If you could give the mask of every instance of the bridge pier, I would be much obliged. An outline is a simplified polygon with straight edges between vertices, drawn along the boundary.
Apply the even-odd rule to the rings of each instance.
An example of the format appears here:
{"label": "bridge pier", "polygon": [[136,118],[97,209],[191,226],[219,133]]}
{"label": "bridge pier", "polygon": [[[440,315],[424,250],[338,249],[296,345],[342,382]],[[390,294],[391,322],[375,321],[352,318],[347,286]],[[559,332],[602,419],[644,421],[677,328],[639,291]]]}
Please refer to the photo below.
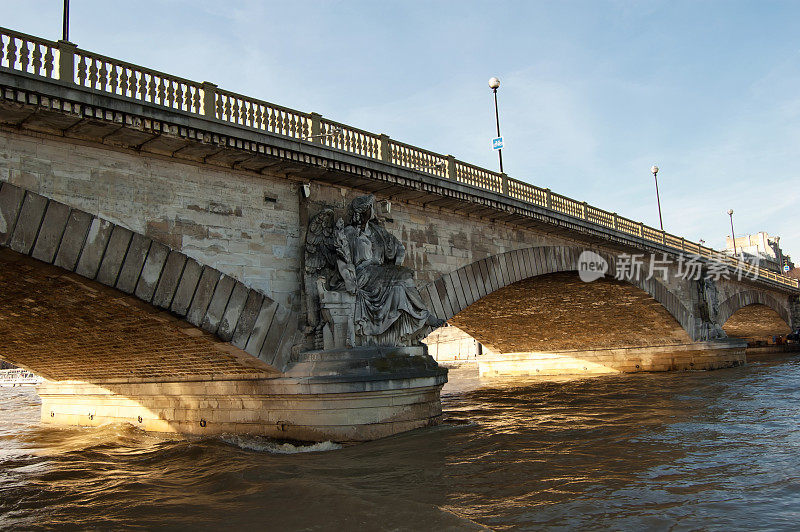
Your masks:
{"label": "bridge pier", "polygon": [[37,388],[42,400],[42,422],[50,424],[96,426],[106,423],[126,422],[147,431],[201,435],[212,435],[228,433],[249,434],[303,441],[367,441],[426,426],[438,424],[441,418],[440,390],[447,379],[447,370],[438,367],[422,348],[363,348],[331,352],[303,353],[286,373],[274,378],[229,378],[164,382],[147,382],[91,383],[74,381],[46,382]]}

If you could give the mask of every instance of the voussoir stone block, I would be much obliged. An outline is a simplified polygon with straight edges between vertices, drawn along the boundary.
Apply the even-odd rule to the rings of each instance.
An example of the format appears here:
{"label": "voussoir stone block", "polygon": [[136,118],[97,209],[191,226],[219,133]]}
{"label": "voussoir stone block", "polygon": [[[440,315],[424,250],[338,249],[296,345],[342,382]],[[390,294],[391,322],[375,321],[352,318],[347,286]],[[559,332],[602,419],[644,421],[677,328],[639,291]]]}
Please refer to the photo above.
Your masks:
{"label": "voussoir stone block", "polygon": [[65,269],[71,271],[75,269],[82,249],[86,240],[88,231],[92,221],[92,215],[83,211],[71,210],[54,262],[54,265]]}
{"label": "voussoir stone block", "polygon": [[234,346],[244,349],[252,331],[256,320],[260,311],[264,296],[254,290],[250,290],[247,299],[240,315],[232,337],[231,342]]}
{"label": "voussoir stone block", "polygon": [[25,195],[25,191],[17,186],[3,182],[0,191],[0,246],[6,245],[10,239],[15,227],[17,220]]}
{"label": "voussoir stone block", "polygon": [[133,233],[129,230],[120,226],[115,226],[113,230],[110,238],[97,275],[96,280],[108,286],[115,286],[120,271],[132,239]]}
{"label": "voussoir stone block", "polygon": [[152,242],[134,292],[137,297],[148,302],[152,301],[163,268],[170,251],[168,247],[160,242]]}
{"label": "voussoir stone block", "polygon": [[66,227],[70,211],[69,207],[58,202],[50,201],[48,205],[44,218],[31,254],[32,257],[43,262],[52,263],[54,259]]}
{"label": "voussoir stone block", "polygon": [[88,231],[85,242],[76,267],[75,272],[80,275],[93,280],[97,275],[100,264],[114,227],[113,223],[97,218],[93,218]]}
{"label": "voussoir stone block", "polygon": [[273,359],[271,365],[280,371],[285,371],[291,359],[291,350],[295,343],[299,320],[299,315],[295,312],[290,312],[288,320],[284,327],[284,332],[280,340],[279,346]]}
{"label": "voussoir stone block", "polygon": [[275,314],[260,351],[258,357],[268,364],[272,364],[275,359],[280,346],[280,342],[287,325],[291,313],[289,309],[281,305],[276,310]]}
{"label": "voussoir stone block", "polygon": [[211,267],[204,267],[196,288],[195,293],[186,316],[186,320],[193,325],[200,326],[211,302],[215,288],[220,278],[221,273]]}
{"label": "voussoir stone block", "polygon": [[125,293],[130,294],[134,292],[150,247],[151,239],[137,233],[133,237],[117,280],[116,287]]}
{"label": "voussoir stone block", "polygon": [[244,349],[248,353],[258,357],[278,306],[276,302],[270,299],[265,297],[255,322],[249,338]]}
{"label": "voussoir stone block", "polygon": [[39,230],[46,210],[48,199],[38,194],[28,192],[25,196],[11,239],[9,246],[13,250],[26,255],[30,254]]}
{"label": "voussoir stone block", "polygon": [[238,321],[247,300],[249,290],[245,285],[237,281],[221,319],[217,331],[217,336],[224,341],[231,341]]}
{"label": "voussoir stone block", "polygon": [[183,272],[170,308],[171,311],[180,316],[185,316],[188,311],[202,272],[202,267],[196,260],[189,258],[186,262]]}
{"label": "voussoir stone block", "polygon": [[170,308],[181,277],[187,257],[178,251],[172,250],[169,253],[160,276],[152,301],[152,303],[160,308]]}
{"label": "voussoir stone block", "polygon": [[214,290],[214,294],[201,324],[201,328],[212,334],[216,333],[235,285],[235,280],[228,276],[222,275]]}

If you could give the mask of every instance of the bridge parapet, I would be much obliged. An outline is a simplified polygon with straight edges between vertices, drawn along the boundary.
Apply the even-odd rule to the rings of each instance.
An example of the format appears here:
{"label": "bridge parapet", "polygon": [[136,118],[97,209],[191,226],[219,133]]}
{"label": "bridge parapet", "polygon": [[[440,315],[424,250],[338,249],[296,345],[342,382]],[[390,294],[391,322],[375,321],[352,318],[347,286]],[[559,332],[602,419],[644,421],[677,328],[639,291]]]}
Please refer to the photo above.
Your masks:
{"label": "bridge parapet", "polygon": [[396,141],[383,134],[376,134],[326,119],[319,114],[298,111],[221,89],[209,82],[196,82],[83,50],[71,43],[50,41],[0,27],[0,68],[22,75],[48,79],[65,86],[78,87],[129,101],[168,109],[173,112],[294,140],[307,147],[316,146],[395,166],[443,183],[452,182],[566,217],[599,230],[618,233],[675,253],[687,253],[726,264],[732,270],[742,270],[770,283],[795,290],[800,289],[799,281],[742,262],[699,244],[562,195],[456,159],[449,155],[443,155]]}

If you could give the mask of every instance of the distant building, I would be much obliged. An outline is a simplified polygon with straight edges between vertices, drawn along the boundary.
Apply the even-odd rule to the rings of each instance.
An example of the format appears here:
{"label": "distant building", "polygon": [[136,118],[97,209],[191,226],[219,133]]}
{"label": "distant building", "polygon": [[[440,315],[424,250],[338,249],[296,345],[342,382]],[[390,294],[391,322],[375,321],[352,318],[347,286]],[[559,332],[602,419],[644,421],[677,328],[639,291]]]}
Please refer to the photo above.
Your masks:
{"label": "distant building", "polygon": [[760,267],[779,273],[785,273],[783,267],[787,264],[791,270],[795,264],[791,261],[791,257],[783,252],[779,245],[780,237],[774,237],[770,236],[765,232],[759,232],[755,234],[742,236],[735,238],[735,244],[730,236],[726,236],[726,253],[733,256],[735,247],[735,254],[744,254],[746,258],[757,259]]}
{"label": "distant building", "polygon": [[422,341],[428,345],[428,352],[437,362],[457,365],[476,362],[476,357],[481,355],[484,350],[482,345],[474,338],[464,331],[454,326],[447,324],[433,331]]}

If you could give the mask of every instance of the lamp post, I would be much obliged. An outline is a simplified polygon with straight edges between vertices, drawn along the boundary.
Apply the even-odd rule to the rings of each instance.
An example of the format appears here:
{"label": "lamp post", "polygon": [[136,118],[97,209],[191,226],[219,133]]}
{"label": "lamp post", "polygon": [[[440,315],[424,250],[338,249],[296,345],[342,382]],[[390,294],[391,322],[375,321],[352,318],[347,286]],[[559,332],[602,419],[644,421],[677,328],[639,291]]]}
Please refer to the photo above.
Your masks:
{"label": "lamp post", "polygon": [[[493,91],[494,96],[495,112],[496,119],[497,137],[500,137],[499,114],[498,110],[497,95],[497,90],[500,86],[500,82],[498,78],[492,77],[488,81],[489,86]],[[503,167],[502,154],[502,149],[498,149],[500,172],[504,173]]]}
{"label": "lamp post", "polygon": [[659,170],[658,166],[653,165],[651,168],[651,172],[654,176],[657,199],[657,202],[659,215],[660,227],[661,231],[663,231],[663,223],[660,204],[660,200],[657,179],[657,174]]}
{"label": "lamp post", "polygon": [[730,209],[726,212],[729,214],[731,227],[731,235],[733,244],[734,256],[737,254],[736,249],[735,235],[732,217],[734,213],[733,209]]}
{"label": "lamp post", "polygon": [[69,43],[69,0],[64,0],[63,15],[62,40]]}

